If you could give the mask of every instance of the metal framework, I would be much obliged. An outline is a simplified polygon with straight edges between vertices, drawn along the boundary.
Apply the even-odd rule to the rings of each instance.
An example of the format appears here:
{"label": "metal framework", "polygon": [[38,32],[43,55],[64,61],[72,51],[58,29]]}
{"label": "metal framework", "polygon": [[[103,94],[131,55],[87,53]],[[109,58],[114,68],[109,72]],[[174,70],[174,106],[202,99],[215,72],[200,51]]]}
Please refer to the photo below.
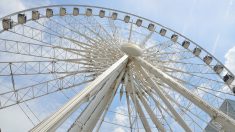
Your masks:
{"label": "metal framework", "polygon": [[[54,5],[29,9],[11,14],[1,19],[0,34],[0,111],[10,107],[19,108],[33,125],[28,130],[32,132],[57,131],[65,131],[74,132],[101,131],[107,129],[113,130],[138,131],[188,131],[201,131],[212,122],[217,125],[210,125],[214,130],[232,132],[235,127],[235,120],[219,109],[221,105],[226,99],[235,100],[234,94],[235,90],[234,75],[219,61],[211,54],[194,42],[181,34],[151,20],[129,13],[107,8],[83,5]],[[48,112],[45,116],[39,113]]]}

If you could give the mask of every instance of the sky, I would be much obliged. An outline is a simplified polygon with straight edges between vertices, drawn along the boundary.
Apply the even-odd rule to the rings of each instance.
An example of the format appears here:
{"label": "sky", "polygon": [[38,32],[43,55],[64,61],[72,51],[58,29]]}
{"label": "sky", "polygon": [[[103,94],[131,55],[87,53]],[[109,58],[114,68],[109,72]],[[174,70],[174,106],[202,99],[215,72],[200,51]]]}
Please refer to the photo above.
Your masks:
{"label": "sky", "polygon": [[179,0],[175,1],[169,0],[101,0],[97,1],[93,0],[45,0],[41,1],[25,0],[10,0],[13,3],[9,4],[9,0],[5,0],[0,0],[1,17],[8,14],[25,9],[40,6],[46,5],[61,4],[79,4],[92,5],[106,7],[120,10],[136,14],[157,22],[174,30],[181,33],[187,37],[194,41],[214,55],[217,58],[225,64],[234,72],[235,72],[234,62],[235,50],[235,4],[234,0],[226,0],[222,1],[218,0]]}
{"label": "sky", "polygon": [[[235,0],[192,0],[179,0],[175,1],[169,0],[97,0],[36,0],[0,0],[0,17],[25,9],[41,6],[47,5],[64,4],[78,4],[91,5],[111,8],[120,10],[135,14],[149,19],[161,24],[174,30],[184,35],[192,40],[214,55],[218,59],[223,63],[235,74]],[[12,126],[16,125],[20,125],[17,120],[11,124]],[[4,121],[0,119],[0,123],[3,123]],[[25,124],[26,127],[31,124]],[[6,115],[7,117],[7,111],[5,111]]]}

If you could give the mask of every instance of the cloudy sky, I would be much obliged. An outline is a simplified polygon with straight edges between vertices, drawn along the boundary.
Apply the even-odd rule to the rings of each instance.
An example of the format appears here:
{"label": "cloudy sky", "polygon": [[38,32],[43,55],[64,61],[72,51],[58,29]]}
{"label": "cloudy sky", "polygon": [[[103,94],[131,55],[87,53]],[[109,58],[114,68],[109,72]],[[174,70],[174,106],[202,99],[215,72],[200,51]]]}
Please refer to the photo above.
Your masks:
{"label": "cloudy sky", "polygon": [[23,9],[52,4],[80,4],[93,5],[107,7],[125,11],[139,15],[148,18],[173,29],[181,33],[196,42],[210,52],[217,58],[227,65],[235,73],[235,66],[234,68],[235,60],[235,18],[235,4],[234,0],[226,0],[222,1],[218,0],[179,0],[175,1],[169,0],[101,0],[97,1],[93,0],[65,0],[46,0],[42,1],[28,0],[10,0],[13,2],[9,5],[9,0],[0,0],[0,10],[1,8],[0,17]]}
{"label": "cloudy sky", "polygon": [[[121,10],[142,16],[150,19],[181,33],[197,43],[213,54],[217,58],[225,64],[230,69],[235,73],[235,0],[179,0],[175,1],[169,0],[97,0],[42,0],[4,0],[0,0],[0,17],[25,9],[39,6],[57,4],[81,4],[101,6],[116,9]],[[16,120],[12,125],[20,125]],[[0,118],[0,123],[3,122]]]}

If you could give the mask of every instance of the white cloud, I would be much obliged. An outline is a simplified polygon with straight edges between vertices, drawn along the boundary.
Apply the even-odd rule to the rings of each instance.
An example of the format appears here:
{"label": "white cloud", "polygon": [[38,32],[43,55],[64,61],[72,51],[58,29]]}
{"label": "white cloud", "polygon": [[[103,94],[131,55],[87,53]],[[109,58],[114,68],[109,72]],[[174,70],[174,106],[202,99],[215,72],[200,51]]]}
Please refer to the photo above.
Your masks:
{"label": "white cloud", "polygon": [[9,107],[11,108],[4,109],[0,111],[1,118],[0,119],[0,127],[3,132],[20,132],[18,131],[23,132],[28,130],[28,129],[33,127],[33,126],[29,121],[22,111],[21,112],[20,108],[16,108],[19,106],[15,106],[13,107]]}
{"label": "white cloud", "polygon": [[[117,112],[114,117],[113,122],[118,123],[116,124],[121,124],[125,126],[129,126],[129,121],[128,116],[120,115],[122,114],[116,114],[119,113],[127,113],[127,107],[123,106],[118,106],[115,111]],[[122,127],[115,127],[114,130],[114,132],[125,132],[126,130]]]}
{"label": "white cloud", "polygon": [[[119,114],[115,114],[114,120],[118,123],[124,124],[128,124],[128,118],[129,117],[125,116]],[[126,113],[126,111],[127,107],[121,106],[120,106],[116,108],[116,112],[119,113]]]}
{"label": "white cloud", "polygon": [[116,132],[124,132],[126,131],[122,129],[124,128],[119,128],[121,127],[117,128],[113,131]]}
{"label": "white cloud", "polygon": [[235,75],[235,46],[232,48],[226,53],[225,58],[225,65],[228,69],[232,70],[230,71],[233,72]]}
{"label": "white cloud", "polygon": [[0,7],[1,11],[0,14],[0,18],[15,12],[30,8],[46,5],[50,5],[50,0],[36,1],[20,0],[14,0],[14,2],[10,2],[9,4],[9,0],[0,0]]}
{"label": "white cloud", "polygon": [[17,11],[19,11],[25,9],[25,7],[24,3],[21,2],[21,0],[14,0],[14,2],[9,3],[9,0],[0,0],[0,8],[1,10],[0,15],[1,17],[7,15],[11,13],[13,13]]}

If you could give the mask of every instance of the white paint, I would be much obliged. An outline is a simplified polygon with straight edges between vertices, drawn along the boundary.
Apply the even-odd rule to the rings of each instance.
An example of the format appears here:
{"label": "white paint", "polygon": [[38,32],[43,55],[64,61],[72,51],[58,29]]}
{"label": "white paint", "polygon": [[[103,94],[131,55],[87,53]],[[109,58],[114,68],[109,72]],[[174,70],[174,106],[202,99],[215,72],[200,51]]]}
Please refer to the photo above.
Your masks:
{"label": "white paint", "polygon": [[138,45],[130,43],[125,44],[121,45],[121,50],[127,54],[127,55],[137,57],[137,56],[141,56],[142,54],[142,50]]}

